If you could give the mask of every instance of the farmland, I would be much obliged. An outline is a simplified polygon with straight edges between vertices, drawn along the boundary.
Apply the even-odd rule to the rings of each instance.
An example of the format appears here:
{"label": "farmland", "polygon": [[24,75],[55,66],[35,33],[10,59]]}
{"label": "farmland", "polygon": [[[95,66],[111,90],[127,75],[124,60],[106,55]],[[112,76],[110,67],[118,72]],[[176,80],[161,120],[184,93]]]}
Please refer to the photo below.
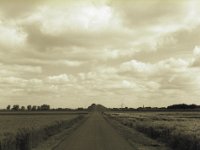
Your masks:
{"label": "farmland", "polygon": [[103,150],[108,150],[112,149],[119,150],[131,150],[135,149],[152,150],[200,150],[200,112],[196,111],[197,112],[163,111],[116,111],[104,110],[104,114],[100,109],[95,109],[89,112],[85,111],[74,111],[56,112],[52,111],[36,112],[21,111],[17,112],[0,112],[0,150],[50,150],[48,149],[62,150],[66,149],[73,150],[92,150],[96,149]]}
{"label": "farmland", "polygon": [[[33,147],[37,146],[41,142],[51,136],[59,132],[68,127],[69,127],[75,122],[79,121],[81,118],[85,113],[67,112],[38,112],[32,113],[14,112],[10,112],[2,113],[1,111],[0,116],[0,143],[1,141],[0,149],[4,150],[5,149],[14,149],[8,146],[11,145],[15,145],[14,147],[18,147],[16,145],[20,145],[20,141],[26,140],[24,141],[26,142],[21,145],[27,147],[23,149],[30,149]],[[19,148],[22,149],[24,148]]]}
{"label": "farmland", "polygon": [[200,112],[110,112],[106,114],[112,119],[116,120],[121,123],[121,124],[130,128],[136,129],[138,131],[143,133],[149,137],[165,143],[174,149],[189,150],[195,150],[200,149]]}

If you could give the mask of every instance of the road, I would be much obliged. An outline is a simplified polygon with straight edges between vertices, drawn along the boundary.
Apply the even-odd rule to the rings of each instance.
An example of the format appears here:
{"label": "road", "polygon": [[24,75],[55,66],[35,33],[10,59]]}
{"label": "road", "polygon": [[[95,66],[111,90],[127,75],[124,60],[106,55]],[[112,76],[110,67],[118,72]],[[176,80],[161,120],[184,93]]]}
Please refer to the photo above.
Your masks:
{"label": "road", "polygon": [[133,150],[133,149],[125,139],[119,135],[117,131],[106,121],[100,113],[96,112],[94,112],[84,123],[67,138],[60,143],[55,149],[56,150]]}

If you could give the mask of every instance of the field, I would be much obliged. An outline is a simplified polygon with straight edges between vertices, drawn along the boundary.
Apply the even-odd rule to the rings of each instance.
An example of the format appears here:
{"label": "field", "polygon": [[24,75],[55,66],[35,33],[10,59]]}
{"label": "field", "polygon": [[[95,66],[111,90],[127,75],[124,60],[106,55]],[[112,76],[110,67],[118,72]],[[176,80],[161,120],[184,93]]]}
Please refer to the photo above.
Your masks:
{"label": "field", "polygon": [[[7,113],[0,113],[0,149],[4,150],[5,149],[15,149],[17,147],[20,149],[31,149],[31,148],[36,146],[42,142],[42,141],[47,139],[48,137],[57,133],[63,129],[68,127],[74,123],[75,121],[80,120],[84,113],[76,113],[55,112],[53,113],[49,112],[43,113],[45,112],[37,113],[39,112],[33,113],[22,113],[20,112],[16,113],[11,112]],[[12,147],[9,146],[12,145],[16,145]],[[20,144],[22,145],[20,148]]]}
{"label": "field", "polygon": [[107,113],[109,117],[118,121],[122,124],[131,128],[133,128],[139,131],[152,138],[163,142],[170,146],[172,149],[185,150],[199,150],[200,148],[200,112],[111,112]]}
{"label": "field", "polygon": [[[92,150],[96,149],[107,150],[113,149],[118,150],[131,150],[135,149],[152,150],[200,150],[200,112],[174,112],[164,111],[156,112],[132,111],[126,112],[118,111],[107,111],[103,113],[100,111],[91,111],[90,113],[86,112],[75,111],[73,112],[0,112],[0,150],[47,150],[52,149],[59,150],[63,150],[67,149],[72,150]],[[77,128],[70,128],[73,126]]]}

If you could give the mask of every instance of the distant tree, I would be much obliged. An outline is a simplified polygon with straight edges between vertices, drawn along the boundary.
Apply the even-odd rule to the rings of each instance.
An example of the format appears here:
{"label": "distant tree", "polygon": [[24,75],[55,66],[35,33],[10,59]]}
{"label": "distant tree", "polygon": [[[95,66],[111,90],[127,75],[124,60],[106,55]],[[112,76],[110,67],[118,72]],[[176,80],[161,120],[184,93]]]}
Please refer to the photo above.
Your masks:
{"label": "distant tree", "polygon": [[145,108],[141,107],[138,107],[137,110],[143,110]]}
{"label": "distant tree", "polygon": [[31,111],[32,107],[31,105],[28,105],[27,108],[28,111]]}
{"label": "distant tree", "polygon": [[100,104],[94,104],[90,105],[87,109],[90,111],[105,111],[107,108],[104,106]]}
{"label": "distant tree", "polygon": [[124,110],[128,110],[130,108],[126,107],[125,106]]}
{"label": "distant tree", "polygon": [[17,111],[19,111],[19,105],[13,105],[12,110]]}
{"label": "distant tree", "polygon": [[111,110],[115,111],[119,111],[121,109],[119,108],[112,108]]}
{"label": "distant tree", "polygon": [[84,108],[80,107],[76,109],[80,111],[84,110]]}
{"label": "distant tree", "polygon": [[96,103],[95,105],[94,103],[90,105],[87,109],[91,111],[97,110],[96,109]]}
{"label": "distant tree", "polygon": [[65,109],[62,108],[58,108],[55,110],[61,111]]}
{"label": "distant tree", "polygon": [[41,110],[44,111],[50,110],[50,105],[44,104],[42,105],[41,106]]}
{"label": "distant tree", "polygon": [[8,105],[6,109],[9,110],[11,109],[11,105]]}
{"label": "distant tree", "polygon": [[24,111],[25,111],[25,106],[21,106],[21,110]]}
{"label": "distant tree", "polygon": [[194,104],[189,105],[185,104],[173,104],[175,105],[171,105],[166,108],[169,109],[194,109],[198,108],[198,106]]}
{"label": "distant tree", "polygon": [[41,110],[41,106],[37,106],[37,111],[40,111]]}
{"label": "distant tree", "polygon": [[136,109],[134,108],[129,108],[130,111],[134,111]]}
{"label": "distant tree", "polygon": [[153,108],[150,107],[144,107],[144,109],[149,110]]}
{"label": "distant tree", "polygon": [[161,107],[158,109],[166,109],[166,107]]}
{"label": "distant tree", "polygon": [[37,106],[33,105],[35,106],[32,106],[31,111],[36,111],[37,110]]}

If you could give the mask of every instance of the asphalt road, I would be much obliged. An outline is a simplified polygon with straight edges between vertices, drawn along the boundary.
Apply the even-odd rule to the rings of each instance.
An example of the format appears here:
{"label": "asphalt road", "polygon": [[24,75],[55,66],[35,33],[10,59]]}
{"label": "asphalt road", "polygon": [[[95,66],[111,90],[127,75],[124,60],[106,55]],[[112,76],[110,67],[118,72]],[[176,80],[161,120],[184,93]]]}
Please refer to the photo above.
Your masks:
{"label": "asphalt road", "polygon": [[67,138],[60,143],[55,149],[56,150],[133,150],[133,149],[125,139],[119,135],[117,131],[107,122],[106,121],[100,113],[96,112],[94,112],[84,123]]}

